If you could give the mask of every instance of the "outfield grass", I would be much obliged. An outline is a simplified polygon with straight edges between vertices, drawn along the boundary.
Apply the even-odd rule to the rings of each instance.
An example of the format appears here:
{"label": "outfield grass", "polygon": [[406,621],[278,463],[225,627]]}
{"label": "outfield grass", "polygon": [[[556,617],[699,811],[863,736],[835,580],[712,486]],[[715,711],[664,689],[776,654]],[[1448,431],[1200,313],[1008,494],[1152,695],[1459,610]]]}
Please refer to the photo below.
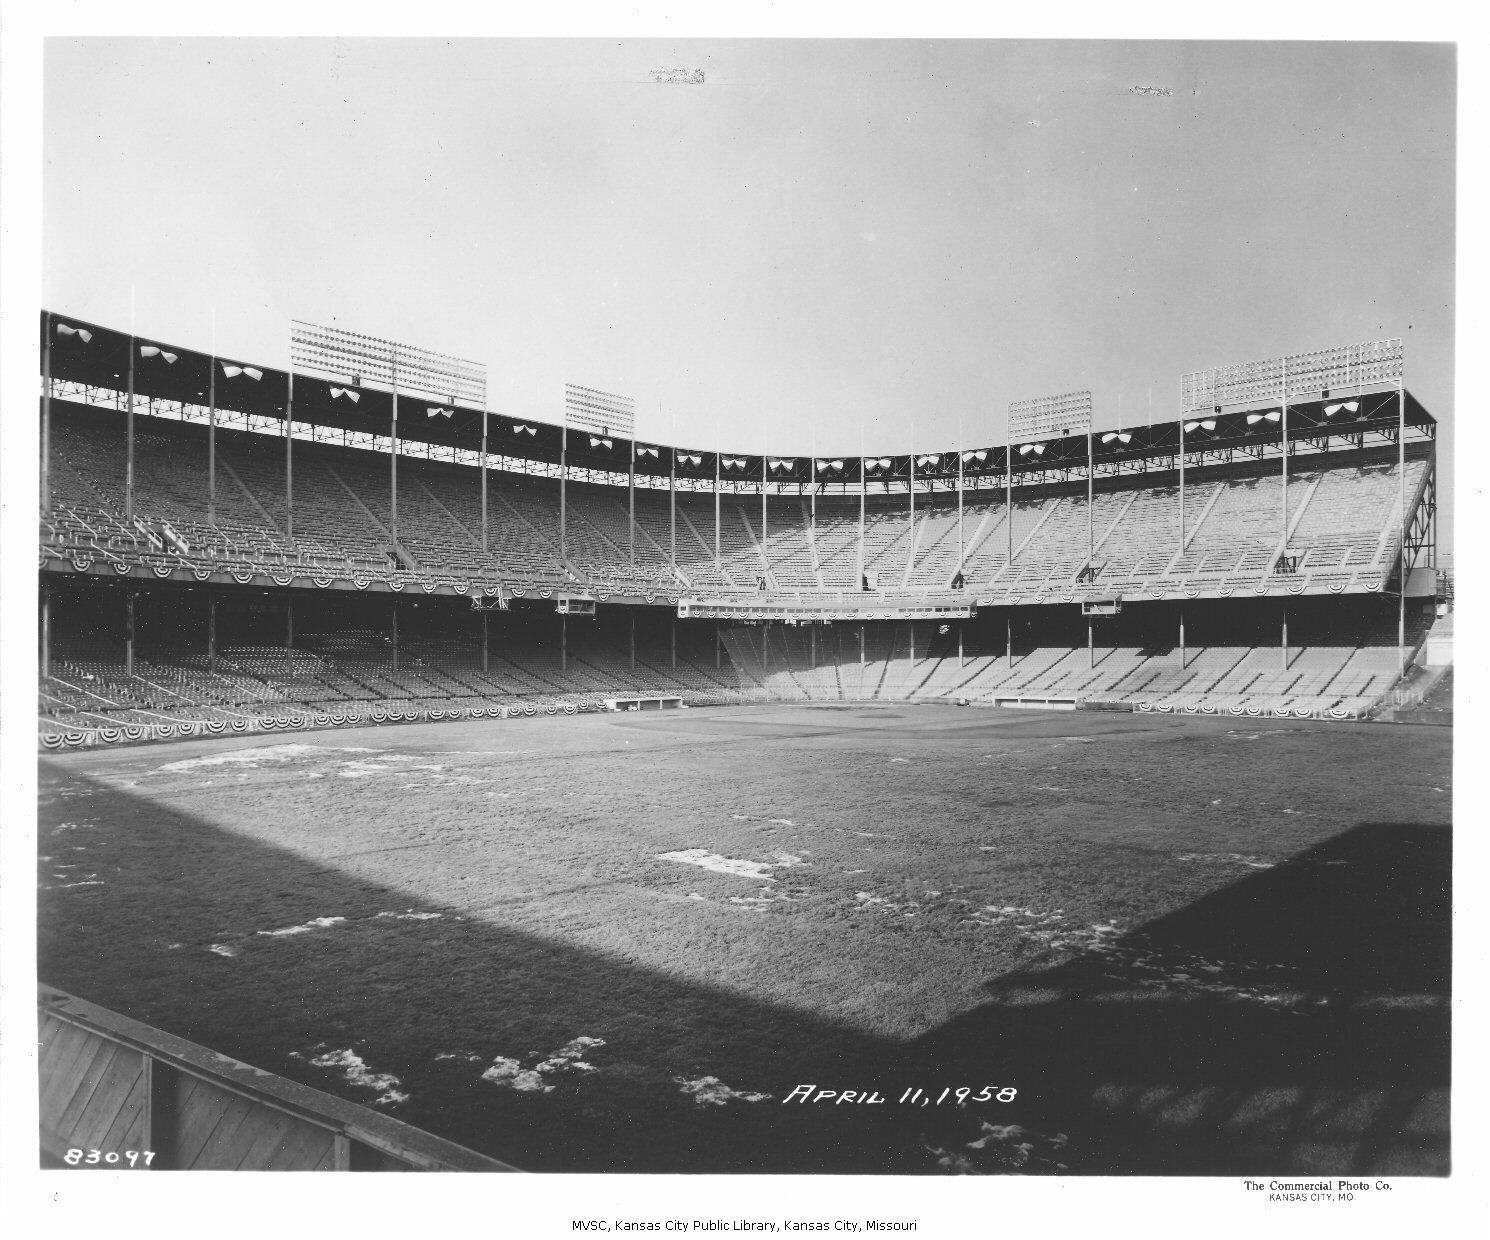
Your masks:
{"label": "outfield grass", "polygon": [[[260,1066],[357,1100],[527,1169],[544,1170],[902,1172],[1447,1173],[1450,729],[874,705],[763,707],[381,728],[179,744],[42,758],[40,974],[44,981]],[[878,1092],[885,1104],[783,1103],[797,1086]],[[898,1102],[917,1087],[930,1105]]]}

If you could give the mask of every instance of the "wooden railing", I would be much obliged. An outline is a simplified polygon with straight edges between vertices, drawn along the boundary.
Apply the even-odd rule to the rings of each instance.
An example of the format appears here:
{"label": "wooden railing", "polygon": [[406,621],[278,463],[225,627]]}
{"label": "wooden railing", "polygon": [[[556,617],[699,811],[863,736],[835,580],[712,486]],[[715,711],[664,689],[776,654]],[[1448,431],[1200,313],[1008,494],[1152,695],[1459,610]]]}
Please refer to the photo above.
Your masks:
{"label": "wooden railing", "polygon": [[510,1171],[514,1168],[385,1115],[240,1062],[42,984],[39,988],[40,1136],[42,1166],[149,1170]]}

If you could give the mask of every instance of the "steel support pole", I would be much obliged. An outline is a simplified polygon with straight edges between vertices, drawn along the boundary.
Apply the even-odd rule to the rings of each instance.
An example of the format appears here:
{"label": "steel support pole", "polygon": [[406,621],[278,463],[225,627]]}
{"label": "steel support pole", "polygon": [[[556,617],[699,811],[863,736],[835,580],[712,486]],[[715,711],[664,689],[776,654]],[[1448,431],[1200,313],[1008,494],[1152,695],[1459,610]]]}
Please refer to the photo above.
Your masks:
{"label": "steel support pole", "polygon": [[131,333],[129,341],[129,351],[127,385],[125,487],[125,524],[132,525],[134,517],[134,490],[135,486],[134,471],[134,421],[135,361],[137,346],[135,336]]}
{"label": "steel support pole", "polygon": [[636,665],[635,638],[635,612],[633,607],[629,614],[629,641],[628,645],[629,661],[629,669],[634,672]]}
{"label": "steel support pole", "polygon": [[399,395],[397,385],[396,351],[392,360],[392,400],[390,478],[390,534],[394,547],[394,554],[397,561],[398,535],[397,480],[397,465],[399,441],[398,432],[398,417]]}
{"label": "steel support pole", "polygon": [[215,444],[216,420],[215,389],[217,364],[214,347],[214,353],[209,362],[209,393],[208,450],[207,474],[208,494],[207,517],[209,525],[215,526],[216,470],[215,466],[216,448]]}
{"label": "steel support pole", "polygon": [[397,673],[399,669],[399,645],[397,596],[391,600],[391,650],[392,672]]}
{"label": "steel support pole", "polygon": [[133,589],[127,588],[125,593],[126,609],[125,656],[125,671],[127,675],[134,675],[135,623],[135,593]]}
{"label": "steel support pole", "polygon": [[677,631],[676,618],[673,618],[670,623],[670,668],[676,671],[677,661]]}
{"label": "steel support pole", "polygon": [[289,540],[294,540],[292,447],[293,395],[293,373],[287,375],[287,395],[285,433],[286,535]]}
{"label": "steel support pole", "polygon": [[813,624],[810,628],[810,669],[815,670],[817,666],[817,626]]}
{"label": "steel support pole", "polygon": [[1183,553],[1185,545],[1185,422],[1183,412],[1179,424],[1180,447],[1179,452],[1179,525],[1178,552]]}
{"label": "steel support pole", "polygon": [[567,410],[566,412],[566,423],[561,429],[560,490],[560,538],[561,570],[567,578]]}
{"label": "steel support pole", "polygon": [[714,555],[717,571],[723,576],[720,539],[721,499],[720,495],[721,481],[721,471],[720,454],[716,447],[716,473],[714,493]]}
{"label": "steel support pole", "polygon": [[635,565],[635,532],[636,528],[635,509],[635,442],[633,429],[633,437],[630,442],[630,455],[628,465],[628,549],[629,563],[634,571]]}
{"label": "steel support pole", "polygon": [[1282,454],[1281,522],[1282,526],[1281,539],[1281,554],[1287,556],[1289,539],[1288,468],[1289,445],[1288,438],[1288,397],[1286,359],[1283,364],[1282,395],[1280,409],[1280,419]]}
{"label": "steel support pole", "polygon": [[1091,569],[1094,553],[1093,501],[1094,450],[1092,430],[1089,425],[1087,438],[1088,442],[1087,512],[1088,552],[1087,568]]}
{"label": "steel support pole", "polygon": [[1012,612],[1006,618],[1006,660],[1012,666]]}
{"label": "steel support pole", "polygon": [[1288,647],[1288,613],[1286,605],[1282,611],[1281,632],[1281,670],[1287,671],[1289,666]]}
{"label": "steel support pole", "polygon": [[293,656],[294,632],[293,596],[286,595],[286,665],[287,675],[293,679],[295,672]]}
{"label": "steel support pole", "polygon": [[1012,565],[1014,551],[1012,531],[1013,519],[1012,496],[1012,445],[1006,434],[1006,522],[1007,548],[1006,563]]}
{"label": "steel support pole", "polygon": [[1187,663],[1186,638],[1184,615],[1182,609],[1179,614],[1179,644],[1180,664],[1181,670],[1185,670]]}
{"label": "steel support pole", "polygon": [[52,315],[48,311],[43,318],[44,334],[42,353],[43,370],[41,408],[40,474],[40,511],[44,517],[51,509],[50,475],[50,451],[51,395],[52,390],[51,375],[52,338],[54,333]]}
{"label": "steel support pole", "polygon": [[865,627],[862,620],[859,626],[859,662],[862,674],[866,662],[865,651]]}
{"label": "steel support pole", "polygon": [[1087,626],[1088,630],[1088,639],[1089,669],[1094,668],[1095,664],[1094,643],[1094,621],[1089,617]]}
{"label": "steel support pole", "polygon": [[560,668],[561,672],[567,672],[567,614],[560,617],[561,621]]}
{"label": "steel support pole", "polygon": [[958,630],[958,664],[960,670],[964,667],[964,625],[959,621]]}
{"label": "steel support pole", "polygon": [[[865,555],[867,483],[866,458],[861,455],[859,528],[858,549],[858,579],[857,592],[862,592],[866,587],[866,562]],[[862,625],[861,628],[861,664],[863,663],[862,652]]]}
{"label": "steel support pole", "polygon": [[483,390],[481,418],[482,422],[480,460],[481,548],[484,561],[489,555],[488,473],[489,464],[488,459],[489,450],[488,437],[488,417],[485,388]]}
{"label": "steel support pole", "polygon": [[676,449],[673,449],[670,456],[669,490],[670,540],[669,545],[669,565],[676,582],[676,535],[677,531],[676,512]]}
{"label": "steel support pole", "polygon": [[1405,676],[1407,671],[1405,625],[1406,571],[1406,552],[1408,529],[1408,516],[1406,508],[1405,449],[1405,399],[1403,385],[1399,376],[1398,393],[1399,426],[1398,431],[1398,457],[1400,532],[1398,577],[1399,612],[1398,619],[1399,676]]}
{"label": "steel support pole", "polygon": [[39,621],[40,651],[40,673],[43,678],[51,678],[51,593],[49,585],[43,581],[39,589],[40,614]]}
{"label": "steel support pole", "polygon": [[714,628],[715,636],[715,650],[714,650],[716,670],[720,669],[722,665],[721,659],[722,641],[722,628],[716,619]]}
{"label": "steel support pole", "polygon": [[217,661],[216,644],[216,622],[217,600],[215,595],[209,593],[208,600],[207,641],[207,658],[209,671],[215,673]]}
{"label": "steel support pole", "polygon": [[481,613],[482,625],[481,663],[481,669],[484,675],[489,672],[489,612],[484,611]]}

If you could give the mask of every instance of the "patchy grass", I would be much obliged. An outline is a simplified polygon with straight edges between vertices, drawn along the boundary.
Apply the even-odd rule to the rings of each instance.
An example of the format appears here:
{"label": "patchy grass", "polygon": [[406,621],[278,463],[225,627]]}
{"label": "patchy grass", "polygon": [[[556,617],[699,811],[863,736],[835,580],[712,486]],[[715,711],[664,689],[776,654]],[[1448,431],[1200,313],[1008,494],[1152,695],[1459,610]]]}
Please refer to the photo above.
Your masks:
{"label": "patchy grass", "polygon": [[[41,976],[52,984],[247,1061],[383,1110],[523,1167],[554,1170],[980,1172],[1445,1172],[1447,1165],[1447,854],[1450,731],[1307,723],[983,710],[902,706],[825,709],[781,706],[384,728],[314,735],[292,745],[235,739],[43,758],[40,830]],[[791,1101],[807,1085],[886,1097],[884,1104]],[[977,1100],[983,1088],[1014,1087],[1013,1101]]]}

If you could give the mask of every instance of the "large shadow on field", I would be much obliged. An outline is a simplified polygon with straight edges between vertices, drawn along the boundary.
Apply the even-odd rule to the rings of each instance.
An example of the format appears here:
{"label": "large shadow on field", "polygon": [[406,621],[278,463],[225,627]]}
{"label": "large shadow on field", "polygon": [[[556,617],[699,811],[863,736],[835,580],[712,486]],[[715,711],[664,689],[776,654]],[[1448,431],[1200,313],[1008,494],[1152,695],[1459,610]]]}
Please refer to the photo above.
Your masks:
{"label": "large shadow on field", "polygon": [[[1023,1087],[1025,1132],[998,1142],[1033,1169],[1063,1162],[1073,1171],[1160,1174],[1356,1173],[1447,1174],[1449,1169],[1451,837],[1449,827],[1369,823],[1342,833],[1278,866],[1235,883],[1121,938],[1097,936],[1093,951],[1058,967],[1007,974],[988,983],[993,999],[918,1041],[911,1051],[944,1074],[985,1074],[994,1066]],[[949,1131],[947,1154],[968,1159],[974,1151],[954,1145]]]}
{"label": "large shadow on field", "polygon": [[[921,1173],[952,1170],[1183,1173],[1445,1173],[1448,1164],[1449,833],[1445,828],[1365,825],[1121,938],[1099,935],[1076,961],[992,979],[989,1002],[907,1045],[698,981],[679,975],[428,903],[411,910],[409,894],[233,833],[71,772],[58,772],[66,798],[47,810],[39,833],[52,877],[67,848],[85,858],[89,882],[45,882],[40,898],[39,973],[43,981],[258,1066],[367,1104],[378,1094],[311,1060],[347,1048],[409,1096],[387,1113],[528,1170]],[[879,1089],[885,1104],[784,1103],[804,1083],[824,1089]],[[107,826],[93,835],[61,822],[93,799]],[[300,933],[269,934],[330,915],[346,920]],[[1017,1090],[1010,1102],[976,1099],[982,1086]],[[898,1101],[912,1087],[923,1088],[926,1106]]]}

